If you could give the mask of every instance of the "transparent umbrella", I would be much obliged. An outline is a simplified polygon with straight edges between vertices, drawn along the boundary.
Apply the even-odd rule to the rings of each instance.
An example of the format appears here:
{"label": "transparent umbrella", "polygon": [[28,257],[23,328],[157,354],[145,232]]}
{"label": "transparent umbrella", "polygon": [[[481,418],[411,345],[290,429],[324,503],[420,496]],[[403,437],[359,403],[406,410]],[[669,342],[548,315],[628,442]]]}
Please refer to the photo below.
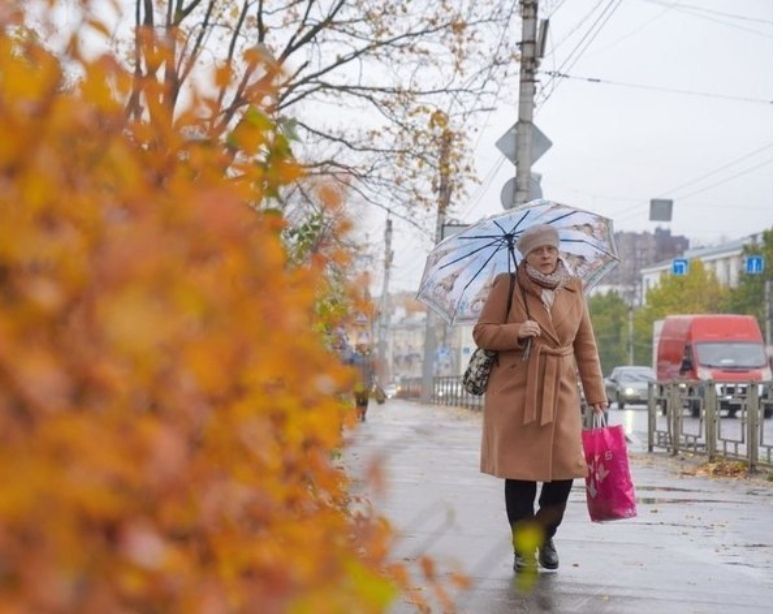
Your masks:
{"label": "transparent umbrella", "polygon": [[500,273],[514,271],[522,255],[515,249],[515,242],[523,231],[534,224],[546,223],[558,228],[560,239],[560,253],[570,273],[582,278],[588,288],[594,285],[615,266],[619,259],[613,235],[612,222],[609,218],[578,208],[546,200],[536,200],[522,206],[485,218],[439,243],[428,256],[417,298],[452,323],[472,323],[477,320],[495,277]]}

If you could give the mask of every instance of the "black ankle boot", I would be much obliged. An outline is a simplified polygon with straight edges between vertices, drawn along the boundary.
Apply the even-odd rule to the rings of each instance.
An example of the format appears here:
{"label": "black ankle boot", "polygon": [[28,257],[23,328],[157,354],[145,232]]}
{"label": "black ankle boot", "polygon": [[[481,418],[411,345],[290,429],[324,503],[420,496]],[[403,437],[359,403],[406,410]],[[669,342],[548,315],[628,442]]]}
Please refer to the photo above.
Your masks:
{"label": "black ankle boot", "polygon": [[513,567],[515,573],[521,573],[529,570],[536,571],[537,569],[536,561],[533,553],[527,554],[528,555],[515,553]]}
{"label": "black ankle boot", "polygon": [[538,557],[539,563],[544,569],[554,570],[559,567],[559,557],[553,543],[552,538],[547,538],[539,549]]}

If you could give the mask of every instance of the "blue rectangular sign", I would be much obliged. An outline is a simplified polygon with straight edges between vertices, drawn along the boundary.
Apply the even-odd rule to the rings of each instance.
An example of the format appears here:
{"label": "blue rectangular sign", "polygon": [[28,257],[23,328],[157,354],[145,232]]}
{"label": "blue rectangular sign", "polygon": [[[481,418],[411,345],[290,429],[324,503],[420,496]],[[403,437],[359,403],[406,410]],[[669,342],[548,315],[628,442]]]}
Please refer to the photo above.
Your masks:
{"label": "blue rectangular sign", "polygon": [[746,273],[750,275],[757,275],[763,273],[765,264],[763,256],[757,255],[747,256],[746,258],[745,265]]}
{"label": "blue rectangular sign", "polygon": [[689,264],[687,259],[674,259],[672,262],[672,274],[676,276],[682,276],[688,273]]}

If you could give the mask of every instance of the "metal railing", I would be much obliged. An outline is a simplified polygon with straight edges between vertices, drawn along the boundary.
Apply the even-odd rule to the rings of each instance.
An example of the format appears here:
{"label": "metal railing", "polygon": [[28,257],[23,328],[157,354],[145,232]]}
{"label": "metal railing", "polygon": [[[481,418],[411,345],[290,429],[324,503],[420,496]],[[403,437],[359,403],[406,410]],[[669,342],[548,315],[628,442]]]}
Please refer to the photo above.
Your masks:
{"label": "metal railing", "polygon": [[711,462],[719,458],[746,461],[751,472],[761,466],[773,466],[772,429],[770,423],[765,423],[765,417],[771,417],[773,405],[772,382],[747,382],[727,384],[722,383],[685,381],[681,382],[650,382],[648,398],[648,450],[652,452],[656,448],[663,448],[675,455],[681,452],[704,454]]}
{"label": "metal railing", "polygon": [[[473,395],[466,392],[462,384],[462,376],[439,376],[433,378],[433,392],[431,403],[438,405],[457,406],[478,410],[483,410],[485,397]],[[413,399],[417,400],[421,398],[421,378],[406,378],[401,381],[397,394],[397,398]]]}
{"label": "metal railing", "polygon": [[396,395],[397,398],[417,400],[421,399],[422,382],[422,378],[402,378],[399,383]]}
{"label": "metal railing", "polygon": [[[751,382],[736,384],[690,382],[650,382],[648,400],[648,449],[663,448],[675,455],[682,451],[705,455],[711,461],[721,458],[746,461],[751,472],[762,466],[772,467],[773,462],[773,450],[771,421],[765,421],[765,416],[772,416],[773,400],[772,382]],[[468,394],[462,386],[461,376],[434,377],[432,403],[437,405],[458,406],[483,411],[485,397]],[[421,400],[421,378],[408,378],[401,381],[397,394],[398,398]],[[590,412],[583,407],[584,424],[589,427]]]}

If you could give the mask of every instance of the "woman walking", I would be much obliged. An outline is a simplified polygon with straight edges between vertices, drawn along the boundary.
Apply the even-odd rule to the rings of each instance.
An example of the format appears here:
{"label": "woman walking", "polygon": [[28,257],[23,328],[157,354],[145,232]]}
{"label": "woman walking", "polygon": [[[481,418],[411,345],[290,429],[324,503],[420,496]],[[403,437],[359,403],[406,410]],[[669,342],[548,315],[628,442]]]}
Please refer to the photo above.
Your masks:
{"label": "woman walking", "polygon": [[366,421],[366,416],[369,403],[369,396],[374,384],[374,367],[370,349],[368,345],[365,341],[360,339],[356,344],[355,350],[349,359],[348,364],[352,365],[356,372],[356,378],[354,386],[354,394],[356,411],[358,420],[362,422]]}
{"label": "woman walking", "polygon": [[[547,569],[557,569],[560,561],[552,539],[562,520],[574,478],[586,477],[587,469],[582,450],[580,407],[576,367],[581,378],[586,399],[595,414],[603,412],[607,405],[598,353],[581,281],[569,275],[559,257],[559,238],[556,227],[540,224],[529,228],[518,238],[517,247],[524,257],[514,275],[504,274],[496,278],[473,334],[478,347],[498,351],[498,362],[491,371],[486,395],[481,452],[481,471],[505,479],[505,502],[514,544],[514,571],[535,566],[534,550],[538,549],[538,564]],[[534,507],[538,481],[542,483],[537,512]]]}

